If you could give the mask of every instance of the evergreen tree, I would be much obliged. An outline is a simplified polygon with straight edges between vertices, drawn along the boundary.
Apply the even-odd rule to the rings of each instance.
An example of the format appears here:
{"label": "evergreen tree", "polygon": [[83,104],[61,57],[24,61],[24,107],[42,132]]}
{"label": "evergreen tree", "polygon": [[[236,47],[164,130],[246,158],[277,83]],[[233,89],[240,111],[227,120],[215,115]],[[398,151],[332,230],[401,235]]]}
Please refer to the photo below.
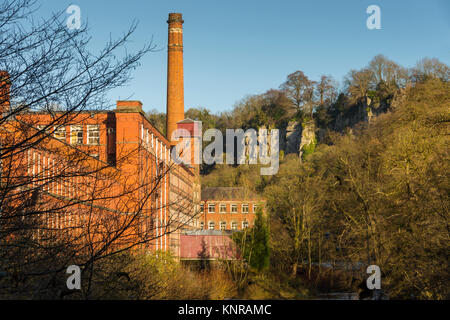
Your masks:
{"label": "evergreen tree", "polygon": [[254,226],[252,232],[252,255],[250,261],[250,266],[260,272],[266,269],[269,265],[270,252],[269,243],[269,227],[267,222],[260,208],[257,209],[256,216]]}

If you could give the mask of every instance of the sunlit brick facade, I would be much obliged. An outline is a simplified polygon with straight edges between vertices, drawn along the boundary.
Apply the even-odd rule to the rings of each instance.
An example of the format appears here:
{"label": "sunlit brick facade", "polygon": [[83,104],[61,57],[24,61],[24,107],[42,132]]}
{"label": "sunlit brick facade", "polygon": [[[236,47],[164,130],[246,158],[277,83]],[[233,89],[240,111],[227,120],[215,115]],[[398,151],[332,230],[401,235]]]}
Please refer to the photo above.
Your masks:
{"label": "sunlit brick facade", "polygon": [[[62,113],[54,112],[43,112],[21,113],[6,124],[1,133],[4,141],[16,135],[25,139],[37,129],[43,132],[32,138],[39,142],[9,160],[31,180],[30,192],[39,193],[40,199],[45,198],[47,202],[67,203],[79,202],[79,209],[68,212],[61,210],[55,216],[43,217],[45,224],[55,226],[55,230],[67,227],[73,219],[77,219],[77,212],[86,211],[87,204],[79,200],[95,193],[95,198],[88,206],[98,211],[97,217],[109,216],[107,212],[118,214],[116,225],[127,217],[139,211],[139,219],[132,221],[134,230],[127,239],[130,243],[143,242],[145,248],[156,250],[171,250],[176,256],[179,252],[180,232],[195,228],[195,216],[199,211],[200,190],[198,165],[194,166],[174,163],[171,158],[171,145],[176,145],[175,141],[170,142],[171,133],[180,126],[190,132],[198,131],[198,123],[191,120],[184,122],[182,15],[177,13],[170,13],[168,23],[168,72],[167,95],[167,125],[168,139],[147,120],[140,101],[118,101],[116,110],[104,111],[98,110]],[[9,79],[7,72],[2,72],[2,108],[6,111],[10,108]],[[103,177],[93,176],[92,172],[99,172]],[[146,243],[146,238],[155,238],[151,243]],[[81,227],[83,223],[80,217],[77,224]],[[102,183],[101,189],[97,187],[98,180]],[[90,172],[84,176],[76,172]]]}
{"label": "sunlit brick facade", "polygon": [[[44,197],[52,198],[58,201],[77,201],[90,194],[94,185],[100,180],[103,186],[97,188],[94,202],[97,210],[116,212],[123,215],[139,211],[139,221],[134,221],[137,230],[128,240],[145,243],[145,247],[164,251],[171,250],[176,255],[179,249],[179,232],[192,227],[199,200],[198,168],[175,164],[171,159],[171,150],[168,140],[145,118],[140,101],[118,101],[116,110],[110,111],[97,111],[68,114],[59,127],[51,125],[54,116],[47,113],[31,113],[21,114],[9,123],[11,128],[9,136],[17,129],[16,122],[22,122],[30,126],[29,133],[37,129],[42,131],[41,135],[47,135],[44,139],[13,160],[18,169],[23,168],[24,174],[31,176],[33,186],[38,184]],[[80,207],[76,210],[45,218],[47,222],[58,229],[69,227],[72,219],[78,219],[76,211],[82,212],[84,208]],[[91,172],[96,170],[105,174],[104,178],[93,177]],[[133,236],[140,239],[146,231],[151,232],[142,239],[132,240]],[[145,242],[145,238],[156,239],[150,243]],[[64,177],[60,180],[55,177],[59,174]],[[80,174],[84,171],[90,171],[87,175]]]}
{"label": "sunlit brick facade", "polygon": [[211,230],[234,231],[242,230],[253,226],[257,209],[264,210],[265,201],[260,196],[241,187],[207,187],[202,189],[201,206],[200,212],[202,213],[198,216],[198,226],[202,229]]}
{"label": "sunlit brick facade", "polygon": [[[78,243],[87,240],[98,243],[121,233],[113,246],[137,246],[145,250],[158,251],[170,251],[176,256],[180,256],[180,243],[183,233],[204,229],[233,231],[242,230],[253,225],[257,207],[265,204],[260,197],[241,188],[207,188],[202,190],[200,184],[198,150],[202,143],[202,131],[201,122],[184,118],[183,76],[183,46],[182,15],[170,13],[169,17],[167,107],[166,136],[156,129],[146,117],[140,101],[118,101],[115,110],[85,110],[81,112],[67,112],[47,110],[43,112],[21,112],[5,121],[0,130],[0,142],[3,146],[14,145],[15,141],[26,140],[30,145],[19,149],[15,154],[1,163],[1,184],[21,185],[20,178],[27,182],[17,190],[17,195],[29,197],[31,202],[14,200],[14,196],[6,202],[12,209],[16,203],[22,203],[22,212],[39,205],[38,227],[35,236],[48,240],[56,240],[57,234]],[[174,129],[181,129],[189,137],[191,148],[186,154],[190,164],[181,164],[172,160],[172,150],[178,141],[170,139]],[[5,71],[0,71],[1,85],[0,100],[1,116],[11,110],[9,74]],[[126,232],[120,233],[120,228],[127,224]]]}

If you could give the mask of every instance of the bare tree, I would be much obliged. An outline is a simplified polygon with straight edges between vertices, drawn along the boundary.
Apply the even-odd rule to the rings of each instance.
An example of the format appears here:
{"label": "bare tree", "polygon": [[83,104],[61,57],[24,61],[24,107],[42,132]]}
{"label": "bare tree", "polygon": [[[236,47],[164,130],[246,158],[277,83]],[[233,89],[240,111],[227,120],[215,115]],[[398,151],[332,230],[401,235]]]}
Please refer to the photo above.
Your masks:
{"label": "bare tree", "polygon": [[[101,51],[94,54],[88,50],[90,39],[85,24],[80,29],[68,30],[61,11],[37,23],[33,19],[33,12],[37,8],[33,0],[11,0],[0,3],[0,70],[6,70],[0,74],[0,154],[1,168],[0,201],[0,295],[4,297],[27,298],[54,298],[64,296],[65,270],[69,264],[78,264],[83,270],[83,297],[90,298],[92,291],[91,282],[97,261],[124,251],[144,249],[186,223],[177,221],[167,210],[173,203],[158,201],[167,185],[167,178],[176,165],[152,157],[152,164],[144,166],[143,157],[145,146],[141,143],[137,147],[123,150],[114,162],[94,158],[81,148],[72,146],[57,138],[59,128],[96,119],[96,114],[101,113],[110,106],[105,94],[111,89],[123,85],[130,79],[132,70],[138,66],[141,58],[155,48],[151,43],[134,53],[120,53],[136,29],[136,22],[117,40],[109,40]],[[177,199],[177,206],[188,212],[194,212],[192,200],[188,197]],[[138,171],[138,180],[123,174],[122,169],[131,166]]]}
{"label": "bare tree", "polygon": [[450,68],[445,64],[435,58],[425,58],[416,63],[415,67],[411,69],[410,74],[411,72],[411,77],[415,82],[424,81],[429,78],[438,78],[443,81],[448,82],[450,78]]}
{"label": "bare tree", "polygon": [[375,78],[374,80],[376,85],[384,84],[391,92],[395,91],[397,88],[405,86],[408,80],[408,74],[406,69],[400,66],[393,61],[389,59],[383,55],[376,55],[369,63],[369,68],[373,73]]}
{"label": "bare tree", "polygon": [[374,88],[374,74],[372,70],[366,68],[360,71],[355,70],[351,70],[348,74],[345,79],[345,83],[347,91],[352,99],[355,101],[367,97],[368,92]]}
{"label": "bare tree", "polygon": [[316,89],[319,100],[319,104],[322,105],[326,104],[330,104],[336,100],[337,96],[337,84],[333,77],[325,75],[322,75],[320,80],[317,84]]}
{"label": "bare tree", "polygon": [[315,82],[310,80],[302,71],[297,71],[293,73],[288,75],[287,80],[279,87],[285,91],[287,96],[291,101],[295,108],[297,112],[306,112],[312,116],[313,108],[314,88]]}

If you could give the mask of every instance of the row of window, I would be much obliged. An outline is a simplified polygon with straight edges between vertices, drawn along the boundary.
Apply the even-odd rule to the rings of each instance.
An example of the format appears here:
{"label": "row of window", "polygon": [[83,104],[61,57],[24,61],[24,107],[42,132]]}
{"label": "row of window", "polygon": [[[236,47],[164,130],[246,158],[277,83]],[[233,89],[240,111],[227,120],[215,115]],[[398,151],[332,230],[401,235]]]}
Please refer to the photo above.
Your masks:
{"label": "row of window", "polygon": [[165,143],[164,142],[159,140],[150,130],[146,128],[141,124],[141,139],[143,147],[148,151],[153,150],[157,157],[162,160],[166,162],[170,162],[170,149],[166,147]]}
{"label": "row of window", "polygon": [[[227,224],[225,221],[221,221],[219,224],[220,231],[221,230],[226,230],[227,228]],[[230,223],[230,229],[233,230],[237,230],[238,226],[238,223],[234,221]],[[213,221],[209,221],[208,224],[208,229],[210,230],[214,230],[215,228],[215,222]],[[249,227],[249,225],[248,221],[243,221],[242,224],[242,229],[245,229]],[[201,229],[204,229],[204,222],[200,222],[200,225]]]}
{"label": "row of window", "polygon": [[[209,204],[208,207],[208,213],[215,213],[216,211],[216,205],[214,204]],[[226,204],[219,204],[219,213],[226,213],[227,209]],[[249,205],[247,204],[242,204],[241,207],[241,212],[244,213],[248,213],[249,211]],[[230,208],[231,213],[237,213],[238,211],[238,205],[236,204],[232,204],[231,203]],[[256,212],[258,208],[258,205],[254,204],[253,207],[253,212]],[[201,212],[204,212],[204,206],[205,205],[201,204]]]}
{"label": "row of window", "polygon": [[143,127],[142,123],[141,126],[141,140],[142,140],[144,145],[146,148],[151,147],[149,148],[154,148],[155,140],[157,144],[158,143],[158,139],[156,137],[155,138],[153,133],[150,133],[149,129]]}
{"label": "row of window", "polygon": [[35,152],[29,149],[27,159],[27,166],[28,174],[33,177],[33,186],[42,185],[43,190],[61,196],[73,198],[78,197],[84,193],[82,188],[76,187],[79,185],[86,185],[82,176],[70,176],[70,173],[62,174],[60,170],[64,170],[64,165],[59,161],[38,152]]}
{"label": "row of window", "polygon": [[[84,144],[83,134],[84,130],[83,129],[83,125],[70,125],[70,144]],[[98,145],[100,142],[100,132],[99,125],[87,125],[87,144],[92,145]],[[64,126],[54,127],[53,136],[57,139],[65,141],[66,139],[66,127]],[[38,130],[44,130],[45,125],[38,125]]]}

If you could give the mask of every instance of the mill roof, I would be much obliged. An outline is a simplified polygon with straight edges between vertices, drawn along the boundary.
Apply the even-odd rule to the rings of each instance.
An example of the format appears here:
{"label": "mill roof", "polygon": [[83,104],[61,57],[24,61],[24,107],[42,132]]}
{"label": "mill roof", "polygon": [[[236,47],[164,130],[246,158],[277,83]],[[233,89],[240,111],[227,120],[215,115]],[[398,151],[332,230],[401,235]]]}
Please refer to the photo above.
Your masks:
{"label": "mill roof", "polygon": [[243,187],[204,187],[202,189],[201,196],[202,200],[262,200],[262,197],[254,192],[247,189]]}

